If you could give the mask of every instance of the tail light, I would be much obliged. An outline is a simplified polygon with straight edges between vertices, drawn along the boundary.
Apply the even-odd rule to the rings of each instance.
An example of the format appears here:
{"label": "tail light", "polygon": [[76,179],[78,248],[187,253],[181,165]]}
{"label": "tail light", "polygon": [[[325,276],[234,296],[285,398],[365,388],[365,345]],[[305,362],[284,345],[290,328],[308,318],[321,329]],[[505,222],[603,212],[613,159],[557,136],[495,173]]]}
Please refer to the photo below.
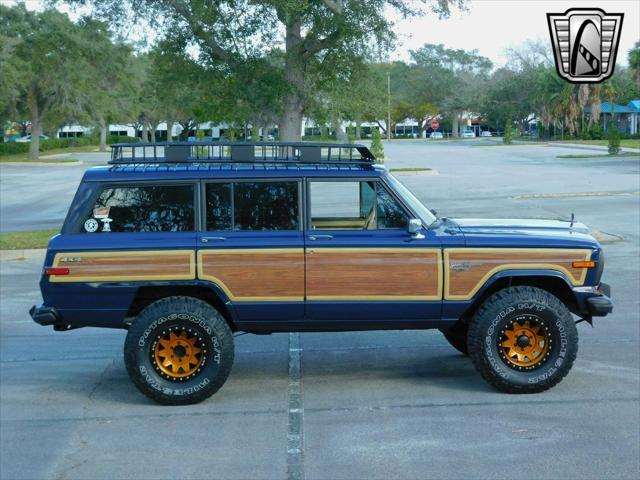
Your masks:
{"label": "tail light", "polygon": [[68,275],[70,272],[69,268],[51,267],[53,268],[45,268],[45,275]]}

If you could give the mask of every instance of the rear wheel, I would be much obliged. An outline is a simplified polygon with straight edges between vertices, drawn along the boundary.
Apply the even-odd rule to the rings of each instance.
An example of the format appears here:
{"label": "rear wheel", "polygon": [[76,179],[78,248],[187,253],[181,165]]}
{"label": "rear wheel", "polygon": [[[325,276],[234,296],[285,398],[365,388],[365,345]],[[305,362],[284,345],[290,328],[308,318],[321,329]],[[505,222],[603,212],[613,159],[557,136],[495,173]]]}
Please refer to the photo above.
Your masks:
{"label": "rear wheel", "polygon": [[209,304],[201,300],[189,297],[168,297],[152,303],[140,313],[129,329],[124,348],[125,364],[130,377],[138,389],[148,397],[162,404],[177,405],[197,403],[211,396],[223,385],[229,374],[233,363],[234,349],[232,333],[224,318]]}
{"label": "rear wheel", "polygon": [[499,390],[510,393],[536,393],[549,389],[561,381],[571,368],[577,354],[578,346],[577,328],[570,312],[559,299],[547,291],[532,287],[510,287],[494,294],[485,301],[475,314],[469,328],[468,337],[469,354],[476,368],[488,382]]}

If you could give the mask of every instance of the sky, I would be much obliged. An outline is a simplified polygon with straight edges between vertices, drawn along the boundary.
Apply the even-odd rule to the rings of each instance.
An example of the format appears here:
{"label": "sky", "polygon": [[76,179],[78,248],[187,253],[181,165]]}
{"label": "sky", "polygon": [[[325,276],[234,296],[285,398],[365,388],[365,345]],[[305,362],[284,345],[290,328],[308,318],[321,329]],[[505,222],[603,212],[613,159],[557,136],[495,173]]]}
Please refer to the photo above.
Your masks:
{"label": "sky", "polygon": [[608,13],[624,13],[623,24],[618,52],[617,65],[627,65],[627,53],[634,43],[640,40],[640,0],[588,0],[576,1],[554,0],[467,0],[467,11],[454,11],[448,19],[439,20],[436,14],[407,20],[398,19],[395,28],[400,44],[391,57],[392,59],[409,60],[409,50],[415,50],[426,43],[443,44],[448,48],[461,49],[478,49],[480,54],[487,57],[496,65],[503,65],[507,62],[504,53],[507,48],[517,46],[527,40],[540,40],[550,42],[546,13],[563,13],[570,8],[600,8]]}
{"label": "sky", "polygon": [[[469,50],[477,49],[481,55],[488,57],[497,67],[506,64],[505,50],[519,45],[528,40],[539,40],[550,43],[546,13],[562,13],[569,8],[583,8],[598,7],[609,13],[624,13],[624,17],[617,59],[617,65],[627,65],[627,53],[634,43],[640,40],[640,0],[466,0],[465,11],[454,10],[448,19],[438,19],[437,15],[430,15],[408,19],[402,19],[390,13],[390,18],[395,24],[395,31],[398,37],[397,48],[389,55],[392,60],[409,60],[409,51],[417,49],[426,43],[442,43],[448,48]],[[26,0],[27,8],[40,9],[44,2],[40,0]],[[1,3],[12,4],[17,0],[0,0]]]}

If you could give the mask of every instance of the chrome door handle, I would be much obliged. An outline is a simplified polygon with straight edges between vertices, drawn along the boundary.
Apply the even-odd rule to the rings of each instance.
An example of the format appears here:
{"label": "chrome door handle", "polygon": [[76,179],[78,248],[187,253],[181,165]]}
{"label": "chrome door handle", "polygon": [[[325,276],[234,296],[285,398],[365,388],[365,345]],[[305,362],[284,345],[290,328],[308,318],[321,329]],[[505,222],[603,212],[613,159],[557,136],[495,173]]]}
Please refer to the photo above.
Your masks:
{"label": "chrome door handle", "polygon": [[202,237],[201,240],[202,243],[215,242],[221,242],[226,240],[226,237],[219,236],[221,237]]}
{"label": "chrome door handle", "polygon": [[321,240],[329,240],[333,239],[333,236],[331,235],[312,235],[308,237],[310,241]]}

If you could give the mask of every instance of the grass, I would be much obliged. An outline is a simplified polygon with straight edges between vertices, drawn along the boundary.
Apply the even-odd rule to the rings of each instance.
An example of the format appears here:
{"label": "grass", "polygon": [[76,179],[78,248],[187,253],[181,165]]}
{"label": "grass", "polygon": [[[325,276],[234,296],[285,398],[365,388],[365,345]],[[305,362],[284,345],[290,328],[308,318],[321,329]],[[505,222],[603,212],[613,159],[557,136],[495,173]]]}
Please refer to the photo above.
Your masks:
{"label": "grass", "polygon": [[640,153],[632,152],[625,152],[615,155],[610,155],[605,153],[601,154],[575,154],[559,155],[555,158],[562,159],[573,159],[596,158],[607,158],[630,157],[634,157],[638,158]]}
{"label": "grass", "polygon": [[[584,140],[568,139],[566,140],[556,140],[553,142],[593,145],[608,146],[608,140]],[[633,148],[640,149],[640,139],[621,139],[620,146],[624,148]]]}
{"label": "grass", "polygon": [[0,233],[0,249],[5,250],[28,249],[45,248],[50,238],[55,234],[59,233],[59,229],[54,229],[52,230],[47,230],[25,231],[18,232]]}
{"label": "grass", "polygon": [[79,161],[76,159],[48,159],[47,157],[51,155],[68,154],[86,152],[98,152],[98,146],[82,146],[80,147],[73,147],[50,150],[44,152],[40,152],[40,158],[37,160],[29,160],[28,153],[24,153],[8,155],[0,155],[0,163],[13,162],[22,162],[26,163],[43,162],[57,162],[66,163]]}
{"label": "grass", "polygon": [[426,171],[430,171],[433,169],[429,168],[394,168],[390,169],[390,172],[415,172]]}

